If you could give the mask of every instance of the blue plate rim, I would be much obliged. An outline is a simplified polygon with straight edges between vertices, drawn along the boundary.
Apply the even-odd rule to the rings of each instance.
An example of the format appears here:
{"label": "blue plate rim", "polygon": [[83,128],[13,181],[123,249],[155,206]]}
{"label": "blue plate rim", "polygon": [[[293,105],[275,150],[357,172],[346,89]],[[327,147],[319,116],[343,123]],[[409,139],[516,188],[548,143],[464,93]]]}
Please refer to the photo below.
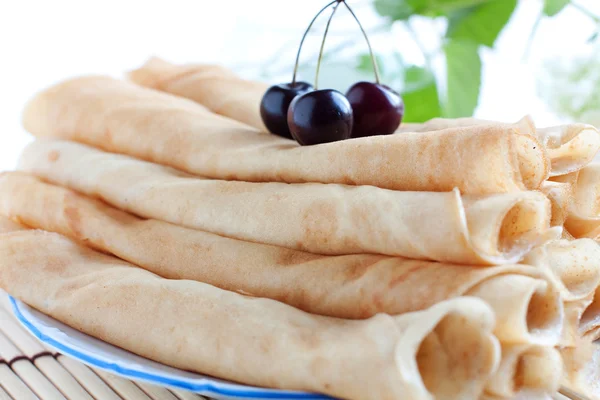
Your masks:
{"label": "blue plate rim", "polygon": [[[18,300],[10,295],[8,297],[14,314],[22,325],[39,340],[55,348],[63,354],[68,355],[88,365],[133,379],[142,380],[160,385],[173,387],[195,392],[204,395],[218,395],[222,396],[255,399],[299,399],[322,400],[336,400],[332,397],[316,393],[300,392],[287,392],[274,389],[249,388],[243,389],[229,388],[213,382],[193,383],[173,378],[169,378],[155,374],[124,367],[98,359],[74,349],[44,334],[30,321],[24,316],[20,308]],[[230,384],[226,383],[222,385],[239,385],[233,382]]]}

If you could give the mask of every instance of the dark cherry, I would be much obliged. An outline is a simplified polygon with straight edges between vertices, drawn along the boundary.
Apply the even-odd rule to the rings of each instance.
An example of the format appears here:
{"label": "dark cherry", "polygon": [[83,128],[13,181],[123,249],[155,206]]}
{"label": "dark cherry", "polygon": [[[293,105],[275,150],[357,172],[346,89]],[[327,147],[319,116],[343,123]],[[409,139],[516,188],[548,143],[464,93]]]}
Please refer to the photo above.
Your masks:
{"label": "dark cherry", "polygon": [[303,35],[299,45],[296,57],[292,80],[291,83],[282,84],[271,86],[263,96],[260,107],[260,111],[263,123],[271,133],[287,138],[292,139],[292,136],[288,127],[287,120],[287,115],[289,107],[293,99],[298,96],[304,94],[313,90],[313,86],[305,82],[296,81],[297,76],[300,56],[304,42],[313,25],[319,16],[332,5],[336,4],[339,0],[333,0],[322,8],[311,21]]}
{"label": "dark cherry", "polygon": [[294,84],[290,83],[274,85],[269,88],[263,96],[260,107],[260,111],[263,123],[271,133],[287,138],[292,139],[292,136],[288,127],[287,120],[287,115],[288,109],[292,101],[295,97],[311,91],[313,86],[305,82],[297,82]]}
{"label": "dark cherry", "polygon": [[404,114],[404,104],[402,99],[399,94],[387,86],[381,84],[366,82],[357,82],[347,91],[346,96],[353,109],[354,121],[352,133],[353,138],[378,135],[385,135],[394,133],[399,126]]}
{"label": "dark cherry", "polygon": [[344,95],[338,91],[330,89],[309,92],[295,98],[290,105],[288,112],[288,124],[293,137],[300,145],[311,145],[349,139],[352,131],[353,119],[352,107]]}

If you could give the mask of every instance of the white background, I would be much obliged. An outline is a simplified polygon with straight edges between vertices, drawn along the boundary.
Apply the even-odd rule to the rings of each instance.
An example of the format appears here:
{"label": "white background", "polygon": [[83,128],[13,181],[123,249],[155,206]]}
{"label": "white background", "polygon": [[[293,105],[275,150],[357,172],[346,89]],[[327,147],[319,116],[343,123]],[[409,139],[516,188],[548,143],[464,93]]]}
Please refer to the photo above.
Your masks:
{"label": "white background", "polygon": [[[20,150],[31,138],[21,129],[20,116],[24,103],[38,90],[67,77],[92,73],[118,75],[141,64],[151,55],[157,55],[175,62],[220,62],[248,76],[254,75],[258,67],[273,63],[281,64],[287,73],[301,34],[316,11],[324,4],[324,0],[285,1],[281,0],[232,0],[226,1],[204,0],[106,0],[100,1],[64,0],[0,0],[0,171],[14,167]],[[584,43],[596,27],[571,6],[558,17],[542,22],[527,62],[522,60],[527,37],[541,6],[541,0],[522,0],[508,28],[500,38],[494,51],[483,51],[484,66],[483,92],[476,115],[482,117],[510,121],[530,112],[540,126],[560,122],[536,96],[535,81],[542,64],[554,56],[567,58],[589,50]],[[384,51],[392,47],[398,48],[409,62],[422,63],[421,53],[405,32],[396,29],[394,34],[377,35],[374,39],[376,49]],[[332,25],[331,47],[355,34],[358,44],[361,38],[346,14]],[[365,25],[372,27],[381,22],[365,0],[351,1]],[[416,25],[426,47],[433,48],[438,45],[433,35],[416,20]],[[596,0],[579,0],[579,2],[600,15],[600,2]],[[313,50],[306,52],[306,57],[312,57],[318,44],[316,35],[308,44]]]}

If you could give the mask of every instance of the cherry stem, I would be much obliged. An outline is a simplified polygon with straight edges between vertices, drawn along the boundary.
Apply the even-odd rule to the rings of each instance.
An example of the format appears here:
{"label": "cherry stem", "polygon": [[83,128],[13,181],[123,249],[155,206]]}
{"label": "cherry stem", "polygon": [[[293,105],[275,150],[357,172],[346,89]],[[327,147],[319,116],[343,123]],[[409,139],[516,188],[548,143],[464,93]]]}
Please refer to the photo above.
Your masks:
{"label": "cherry stem", "polygon": [[307,36],[313,25],[317,19],[325,10],[338,1],[339,0],[334,0],[328,4],[319,11],[315,16],[310,23],[303,36],[300,43],[297,54],[293,73],[293,77],[291,87],[295,86],[296,82],[297,74],[299,66],[299,61],[302,48],[305,40]]}
{"label": "cherry stem", "polygon": [[360,21],[346,1],[342,0],[348,10],[354,18],[360,28],[367,43],[369,51],[373,66],[376,82],[378,84],[380,84],[380,77],[379,70],[376,58],[373,52],[372,47],[367,34]]}
{"label": "cherry stem", "polygon": [[330,25],[340,3],[345,1],[343,0],[336,0],[336,4],[333,9],[332,13],[327,22],[321,45],[318,59],[316,68],[315,79],[314,89],[317,90],[318,88],[318,81],[321,63],[322,61],[323,53],[327,35],[329,30]]}

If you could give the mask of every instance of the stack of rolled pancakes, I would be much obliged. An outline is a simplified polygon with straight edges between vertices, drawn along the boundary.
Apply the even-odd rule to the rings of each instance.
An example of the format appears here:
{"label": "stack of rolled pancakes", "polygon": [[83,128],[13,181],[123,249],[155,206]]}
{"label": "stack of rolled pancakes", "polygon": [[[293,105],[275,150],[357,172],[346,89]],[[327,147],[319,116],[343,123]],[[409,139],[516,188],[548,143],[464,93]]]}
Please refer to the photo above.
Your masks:
{"label": "stack of rolled pancakes", "polygon": [[266,85],[243,80],[223,68],[203,65],[176,66],[155,58],[130,75],[130,82],[97,75],[69,80],[39,93],[25,109],[24,126],[39,139],[24,150],[17,171],[0,175],[0,230],[0,287],[35,308],[83,332],[160,363],[253,385],[318,392],[345,399],[466,399],[551,398],[563,386],[598,399],[599,351],[593,343],[600,335],[600,166],[590,164],[600,146],[599,131],[583,123],[537,130],[529,117],[512,124],[469,119],[433,120],[421,125],[405,125],[395,135],[370,137],[305,147],[266,132],[257,109]]}

